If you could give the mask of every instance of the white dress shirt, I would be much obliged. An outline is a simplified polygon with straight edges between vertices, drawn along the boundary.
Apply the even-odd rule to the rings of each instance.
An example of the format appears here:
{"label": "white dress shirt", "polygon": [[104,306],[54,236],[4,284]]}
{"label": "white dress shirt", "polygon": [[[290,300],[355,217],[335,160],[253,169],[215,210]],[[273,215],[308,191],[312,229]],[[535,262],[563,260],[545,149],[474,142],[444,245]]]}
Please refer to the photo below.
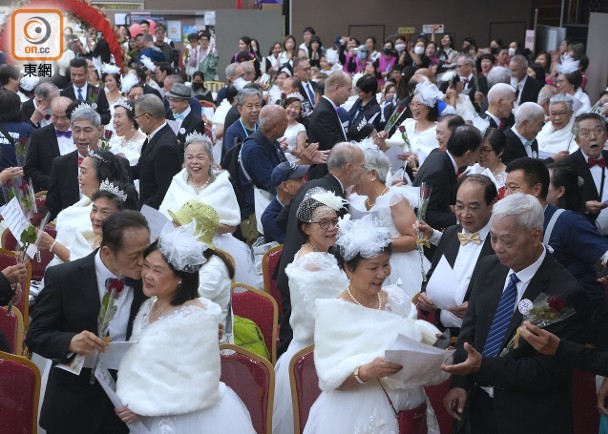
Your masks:
{"label": "white dress shirt", "polygon": [[77,86],[73,85],[74,94],[75,96],[75,100],[78,101],[79,93],[78,95],[78,90],[81,89],[83,101],[87,102],[87,96],[88,84],[86,81],[84,85],[82,88],[79,88]]}
{"label": "white dress shirt", "polygon": [[515,126],[514,125],[511,129],[521,142],[523,144],[528,157],[534,158],[538,158],[538,155],[534,155],[531,144],[532,144],[532,141],[529,141],[520,134],[517,130]]}
{"label": "white dress shirt", "polygon": [[[113,341],[122,341],[126,340],[126,335],[131,307],[134,297],[133,291],[131,287],[125,285],[123,289],[116,299],[117,310],[114,317],[110,322],[109,327],[109,335]],[[95,255],[95,265],[97,285],[101,302],[106,291],[105,283],[108,278],[118,278],[104,264],[100,257],[101,248]]]}

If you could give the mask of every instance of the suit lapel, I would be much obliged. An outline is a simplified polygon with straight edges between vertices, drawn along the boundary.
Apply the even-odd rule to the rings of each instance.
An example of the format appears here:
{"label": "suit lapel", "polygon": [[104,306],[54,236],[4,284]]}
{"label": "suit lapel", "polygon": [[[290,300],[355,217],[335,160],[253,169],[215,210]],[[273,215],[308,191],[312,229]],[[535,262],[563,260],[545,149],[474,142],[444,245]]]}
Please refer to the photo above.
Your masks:
{"label": "suit lapel", "polygon": [[94,260],[96,252],[94,252],[86,257],[79,268],[78,272],[79,274],[77,280],[82,288],[82,293],[85,300],[83,307],[90,311],[90,317],[96,318],[98,317],[101,304],[98,287]]}
{"label": "suit lapel", "polygon": [[140,158],[141,159],[148,155],[154,147],[155,143],[163,136],[166,128],[170,128],[167,124],[156,133],[152,139],[150,139],[145,147],[142,151]]}
{"label": "suit lapel", "polygon": [[[586,200],[600,200],[598,191],[594,180],[587,163],[585,159],[581,150],[579,149],[572,156],[574,168],[575,172],[581,176],[584,181],[583,188],[587,193]],[[608,157],[608,153],[604,154],[603,152],[604,157]]]}
{"label": "suit lapel", "polygon": [[52,155],[53,158],[59,156],[60,156],[60,150],[59,150],[57,137],[55,133],[55,128],[51,123],[51,128],[49,128],[48,135],[48,141],[50,144],[51,151]]}
{"label": "suit lapel", "polygon": [[454,268],[455,261],[457,257],[459,250],[460,246],[460,242],[457,235],[461,231],[461,227],[458,225],[458,229],[454,231],[453,236],[448,239],[444,250],[443,255],[446,259],[451,267]]}

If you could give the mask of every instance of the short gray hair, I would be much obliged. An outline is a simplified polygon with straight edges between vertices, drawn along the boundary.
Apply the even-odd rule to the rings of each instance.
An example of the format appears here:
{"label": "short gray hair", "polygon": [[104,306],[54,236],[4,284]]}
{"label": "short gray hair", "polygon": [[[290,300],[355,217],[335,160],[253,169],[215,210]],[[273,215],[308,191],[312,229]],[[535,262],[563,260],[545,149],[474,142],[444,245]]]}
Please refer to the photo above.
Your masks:
{"label": "short gray hair", "polygon": [[516,219],[518,225],[528,233],[535,229],[543,230],[544,218],[544,213],[543,208],[537,198],[528,194],[516,193],[505,197],[493,205],[492,219],[495,220],[501,218],[512,216]]}
{"label": "short gray hair", "polygon": [[35,90],[35,97],[40,98],[43,100],[48,101],[51,94],[55,92],[59,93],[58,87],[54,84],[50,82],[45,82],[38,85]]}
{"label": "short gray hair", "polygon": [[509,84],[511,79],[511,75],[510,70],[504,67],[500,66],[494,66],[489,72],[487,76],[487,82],[490,89],[497,84],[502,83]]}
{"label": "short gray hair", "polygon": [[504,83],[498,83],[492,87],[489,91],[487,96],[489,104],[497,103],[499,99],[508,97],[515,94],[515,91],[511,85]]}
{"label": "short gray hair", "polygon": [[70,121],[72,125],[77,121],[88,121],[97,128],[101,125],[101,118],[99,114],[91,107],[85,104],[81,104],[71,113]]}
{"label": "short gray hair", "polygon": [[513,60],[520,63],[525,68],[527,68],[529,64],[527,59],[523,55],[519,54],[515,55],[511,58],[511,61],[514,61]]}
{"label": "short gray hair", "polygon": [[532,102],[525,102],[519,106],[515,113],[515,126],[519,126],[525,121],[533,121],[541,118],[544,120],[545,113],[542,107],[536,103]]}
{"label": "short gray hair", "polygon": [[364,152],[365,156],[365,160],[364,167],[367,172],[374,170],[376,171],[378,178],[382,183],[386,183],[387,176],[391,166],[389,160],[383,152],[375,149],[369,149]]}
{"label": "short gray hair", "polygon": [[460,54],[455,58],[458,59],[462,59],[472,67],[474,68],[476,67],[474,58],[472,56],[465,54]]}
{"label": "short gray hair", "polygon": [[255,72],[255,68],[253,63],[249,62],[243,62],[239,64],[247,74],[248,73]]}
{"label": "short gray hair", "polygon": [[340,142],[335,144],[331,150],[329,156],[327,160],[327,167],[329,171],[337,169],[338,170],[344,168],[348,163],[352,163],[354,155],[358,154],[357,151],[362,152],[358,146],[349,142]]}
{"label": "short gray hair", "polygon": [[142,113],[147,113],[155,119],[165,119],[165,109],[164,105],[162,101],[157,95],[151,94],[144,94],[137,99],[134,104],[134,108],[139,107]]}
{"label": "short gray hair", "polygon": [[240,66],[238,63],[232,63],[228,65],[227,64],[225,71],[225,75],[229,78],[233,77],[236,73],[237,68]]}
{"label": "short gray hair", "polygon": [[262,93],[261,91],[255,88],[251,87],[245,87],[239,91],[237,95],[237,106],[242,107],[244,100],[245,97],[253,96],[257,96],[260,98],[260,102],[261,104],[263,98]]}

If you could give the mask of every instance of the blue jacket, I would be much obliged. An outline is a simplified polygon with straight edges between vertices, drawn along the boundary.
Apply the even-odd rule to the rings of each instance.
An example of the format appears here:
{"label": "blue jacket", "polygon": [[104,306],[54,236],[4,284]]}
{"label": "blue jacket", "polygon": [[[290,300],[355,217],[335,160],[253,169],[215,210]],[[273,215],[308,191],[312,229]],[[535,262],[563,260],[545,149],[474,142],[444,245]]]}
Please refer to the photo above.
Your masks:
{"label": "blue jacket", "polygon": [[280,202],[276,196],[275,196],[261,217],[265,241],[267,243],[274,241],[278,242],[280,244],[284,244],[285,232],[279,228],[276,222],[278,216],[284,207]]}

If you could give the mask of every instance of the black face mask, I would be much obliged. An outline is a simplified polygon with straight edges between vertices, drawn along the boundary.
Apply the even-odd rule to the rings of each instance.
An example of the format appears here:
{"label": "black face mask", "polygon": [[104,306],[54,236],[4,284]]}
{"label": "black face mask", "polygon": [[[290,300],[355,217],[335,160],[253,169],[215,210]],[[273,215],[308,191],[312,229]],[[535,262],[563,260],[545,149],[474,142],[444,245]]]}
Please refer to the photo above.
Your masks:
{"label": "black face mask", "polygon": [[203,86],[203,84],[201,83],[193,82],[192,85],[192,89],[195,90],[200,90]]}
{"label": "black face mask", "polygon": [[390,55],[392,53],[392,49],[390,48],[383,48],[383,50],[382,50],[385,55]]}

